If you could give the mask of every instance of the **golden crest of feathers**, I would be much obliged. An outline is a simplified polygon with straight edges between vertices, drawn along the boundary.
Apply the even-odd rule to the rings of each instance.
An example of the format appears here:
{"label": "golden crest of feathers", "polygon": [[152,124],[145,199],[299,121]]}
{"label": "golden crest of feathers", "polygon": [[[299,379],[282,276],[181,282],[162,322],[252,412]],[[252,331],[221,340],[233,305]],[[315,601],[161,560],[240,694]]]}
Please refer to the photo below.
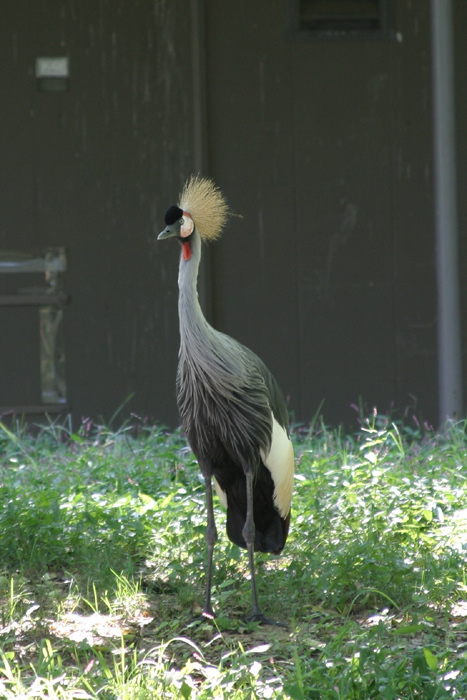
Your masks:
{"label": "golden crest of feathers", "polygon": [[184,211],[190,214],[194,222],[199,235],[205,241],[213,241],[219,237],[230,213],[229,209],[222,192],[214,184],[210,179],[199,176],[191,176],[184,186],[180,196],[180,200],[178,206]]}

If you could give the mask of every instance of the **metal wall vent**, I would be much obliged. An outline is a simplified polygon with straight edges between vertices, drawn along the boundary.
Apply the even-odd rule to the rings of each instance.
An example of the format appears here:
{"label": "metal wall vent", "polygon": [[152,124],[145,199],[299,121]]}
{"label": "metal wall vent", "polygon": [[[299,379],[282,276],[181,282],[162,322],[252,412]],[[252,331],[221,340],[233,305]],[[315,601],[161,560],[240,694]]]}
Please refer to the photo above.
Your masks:
{"label": "metal wall vent", "polygon": [[336,39],[391,38],[395,36],[394,29],[394,0],[291,0],[291,28],[293,33],[303,38],[328,39]]}

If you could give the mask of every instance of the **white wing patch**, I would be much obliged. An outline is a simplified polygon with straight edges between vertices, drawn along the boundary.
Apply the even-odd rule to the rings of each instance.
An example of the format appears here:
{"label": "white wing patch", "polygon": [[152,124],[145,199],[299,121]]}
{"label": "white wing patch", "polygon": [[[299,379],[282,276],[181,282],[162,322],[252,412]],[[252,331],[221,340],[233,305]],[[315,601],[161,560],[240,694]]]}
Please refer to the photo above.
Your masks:
{"label": "white wing patch", "polygon": [[274,484],[274,503],[281,516],[284,518],[289,514],[291,504],[292,496],[294,473],[294,456],[292,443],[286,432],[275,419],[273,415],[273,426],[271,446],[268,455],[261,451],[261,456],[265,465],[270,471]]}
{"label": "white wing patch", "polygon": [[226,494],[221,488],[218,483],[216,479],[214,477],[214,482],[215,490],[220,501],[222,506],[226,509],[227,509],[227,498]]}
{"label": "white wing patch", "polygon": [[[294,475],[294,456],[292,443],[284,428],[272,417],[273,423],[271,446],[268,454],[261,450],[261,457],[265,465],[271,473],[274,485],[274,503],[279,513],[283,518],[287,517],[291,506]],[[227,497],[225,492],[221,488],[214,477],[214,487],[222,506],[227,509]]]}

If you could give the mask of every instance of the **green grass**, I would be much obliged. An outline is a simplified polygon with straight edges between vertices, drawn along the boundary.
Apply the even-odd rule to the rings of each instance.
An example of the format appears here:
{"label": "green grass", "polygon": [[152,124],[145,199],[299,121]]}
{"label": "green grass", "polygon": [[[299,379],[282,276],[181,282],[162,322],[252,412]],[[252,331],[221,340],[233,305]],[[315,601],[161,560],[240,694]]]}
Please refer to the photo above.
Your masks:
{"label": "green grass", "polygon": [[324,425],[294,429],[297,470],[290,537],[282,557],[257,556],[259,595],[265,614],[288,624],[288,628],[244,623],[251,605],[246,555],[225,538],[225,514],[218,506],[216,515],[220,538],[216,547],[213,601],[218,616],[213,622],[199,618],[204,596],[205,548],[204,488],[194,459],[180,434],[146,426],[113,431],[85,423],[76,434],[55,425],[30,435],[25,428],[0,428],[0,698],[201,699],[288,698],[292,700],[372,698],[386,700],[467,698],[467,437],[464,423],[453,424],[443,436],[373,415],[354,436],[328,430]]}

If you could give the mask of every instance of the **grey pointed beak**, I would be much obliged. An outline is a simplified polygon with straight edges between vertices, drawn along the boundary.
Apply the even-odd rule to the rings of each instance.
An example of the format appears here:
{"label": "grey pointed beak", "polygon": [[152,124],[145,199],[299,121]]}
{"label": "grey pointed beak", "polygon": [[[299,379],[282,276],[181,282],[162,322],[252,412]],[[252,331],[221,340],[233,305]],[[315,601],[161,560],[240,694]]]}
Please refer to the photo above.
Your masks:
{"label": "grey pointed beak", "polygon": [[168,238],[177,236],[179,231],[175,228],[177,227],[173,225],[172,226],[168,226],[157,236],[157,240],[163,240]]}

